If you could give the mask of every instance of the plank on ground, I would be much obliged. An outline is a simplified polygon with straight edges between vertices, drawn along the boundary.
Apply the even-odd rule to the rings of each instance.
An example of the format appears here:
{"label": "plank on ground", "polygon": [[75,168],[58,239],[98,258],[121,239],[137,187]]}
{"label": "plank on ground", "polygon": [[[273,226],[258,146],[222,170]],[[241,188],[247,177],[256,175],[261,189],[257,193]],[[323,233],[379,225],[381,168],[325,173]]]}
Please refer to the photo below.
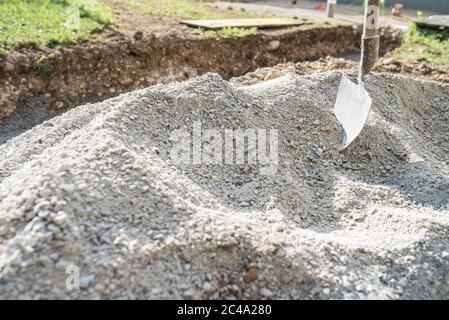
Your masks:
{"label": "plank on ground", "polygon": [[429,27],[433,27],[438,28],[440,27],[449,28],[449,15],[435,15],[437,16],[432,16],[428,18],[415,20],[415,23],[420,26]]}
{"label": "plank on ground", "polygon": [[215,30],[224,28],[229,27],[250,28],[254,27],[261,28],[269,28],[284,27],[297,26],[305,24],[304,22],[296,19],[282,18],[267,18],[265,19],[222,19],[200,20],[182,20],[181,23],[195,28],[202,28],[211,30]]}

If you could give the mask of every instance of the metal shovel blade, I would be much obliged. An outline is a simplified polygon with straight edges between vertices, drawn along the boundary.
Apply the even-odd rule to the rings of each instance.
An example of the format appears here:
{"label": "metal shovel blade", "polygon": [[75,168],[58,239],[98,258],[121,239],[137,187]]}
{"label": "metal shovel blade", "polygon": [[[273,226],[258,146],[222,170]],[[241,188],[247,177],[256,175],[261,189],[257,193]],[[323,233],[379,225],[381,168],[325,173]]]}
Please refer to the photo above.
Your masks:
{"label": "metal shovel blade", "polygon": [[335,105],[334,109],[334,113],[337,119],[341,124],[344,130],[342,136],[341,150],[343,150],[349,146],[357,137],[361,132],[367,120],[370,109],[372,104],[372,100],[367,91],[364,89],[363,84],[354,84],[346,75],[342,74],[342,77]]}

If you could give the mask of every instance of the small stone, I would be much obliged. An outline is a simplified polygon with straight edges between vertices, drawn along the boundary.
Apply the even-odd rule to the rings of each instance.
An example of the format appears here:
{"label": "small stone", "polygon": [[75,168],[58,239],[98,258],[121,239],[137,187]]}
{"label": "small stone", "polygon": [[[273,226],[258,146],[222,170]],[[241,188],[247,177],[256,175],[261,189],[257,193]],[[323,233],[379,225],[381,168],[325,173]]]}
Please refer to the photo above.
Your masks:
{"label": "small stone", "polygon": [[407,278],[401,278],[403,279],[399,280],[398,284],[401,288],[405,288],[407,286],[408,282]]}
{"label": "small stone", "polygon": [[275,227],[275,231],[278,232],[283,232],[284,230],[284,225],[280,224],[277,224]]}
{"label": "small stone", "polygon": [[100,294],[105,292],[105,286],[103,284],[99,283],[95,286],[95,290],[97,293],[101,293]]}
{"label": "small stone", "polygon": [[36,215],[37,214],[42,210],[49,209],[51,205],[52,204],[48,201],[40,201],[35,207],[34,205],[33,211]]}
{"label": "small stone", "polygon": [[60,260],[56,263],[55,267],[57,270],[61,270],[66,271],[67,267],[71,265],[72,264],[68,261],[62,259]]}
{"label": "small stone", "polygon": [[87,275],[85,276],[81,276],[79,282],[80,288],[85,289],[87,289],[91,283],[93,279],[93,277],[91,276],[87,276]]}
{"label": "small stone", "polygon": [[272,291],[266,288],[262,288],[260,291],[260,294],[265,297],[272,297],[273,295]]}
{"label": "small stone", "polygon": [[246,273],[244,277],[244,282],[246,283],[250,283],[256,281],[258,277],[257,270],[256,268],[250,268]]}
{"label": "small stone", "polygon": [[360,292],[364,292],[366,289],[366,285],[364,284],[359,284],[356,286],[356,290]]}
{"label": "small stone", "polygon": [[12,63],[8,61],[4,61],[6,62],[3,62],[2,69],[5,73],[10,73],[14,72],[15,68],[15,65]]}
{"label": "small stone", "polygon": [[121,80],[120,79],[120,84],[124,86],[128,86],[132,84],[135,81],[131,78],[125,78]]}
{"label": "small stone", "polygon": [[197,251],[193,248],[189,247],[187,247],[183,250],[182,251],[182,257],[183,257],[185,261],[189,262],[191,261],[193,257],[197,255]]}
{"label": "small stone", "polygon": [[45,211],[47,210],[43,211],[40,211],[38,215],[38,217],[42,219],[46,219],[49,215],[49,211]]}
{"label": "small stone", "polygon": [[270,71],[264,78],[264,82],[265,81],[273,80],[282,76],[282,73],[281,73],[277,71],[273,70],[274,71]]}
{"label": "small stone", "polygon": [[66,221],[68,217],[68,215],[63,211],[59,211],[53,219],[53,221],[55,224],[60,226],[64,224]]}
{"label": "small stone", "polygon": [[273,40],[268,43],[267,49],[269,52],[277,50],[280,46],[280,41],[278,40]]}
{"label": "small stone", "polygon": [[281,282],[285,284],[289,283],[292,279],[293,278],[292,275],[291,275],[287,273],[284,274],[280,276],[282,277],[280,278]]}
{"label": "small stone", "polygon": [[43,79],[37,78],[31,78],[28,82],[28,87],[30,90],[30,91],[34,93],[38,93],[45,89],[46,83]]}
{"label": "small stone", "polygon": [[184,291],[182,295],[184,299],[190,300],[195,298],[195,293],[193,289],[186,289],[188,290]]}
{"label": "small stone", "polygon": [[62,109],[64,106],[64,102],[60,101],[56,101],[58,102],[55,102],[55,107],[58,109]]}
{"label": "small stone", "polygon": [[135,38],[133,39],[137,41],[142,40],[143,36],[143,35],[142,31],[137,31],[134,35],[133,37]]}
{"label": "small stone", "polygon": [[7,235],[8,233],[8,229],[5,225],[1,225],[0,228],[0,237],[3,237]]}
{"label": "small stone", "polygon": [[207,294],[211,294],[215,292],[217,289],[215,285],[210,282],[205,282],[203,285],[203,292]]}
{"label": "small stone", "polygon": [[57,261],[59,258],[59,254],[56,252],[54,252],[49,255],[50,259],[54,260],[52,261]]}

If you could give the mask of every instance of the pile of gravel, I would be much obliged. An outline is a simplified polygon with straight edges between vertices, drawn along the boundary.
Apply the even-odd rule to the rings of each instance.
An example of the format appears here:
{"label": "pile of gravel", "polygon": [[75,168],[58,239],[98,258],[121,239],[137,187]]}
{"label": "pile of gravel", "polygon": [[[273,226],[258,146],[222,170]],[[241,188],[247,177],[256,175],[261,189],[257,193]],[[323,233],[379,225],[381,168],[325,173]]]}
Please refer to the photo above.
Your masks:
{"label": "pile of gravel", "polygon": [[[374,101],[368,123],[360,137],[344,153],[338,151],[341,129],[331,112],[341,76],[337,71],[303,77],[291,74],[253,85],[231,84],[213,73],[187,81],[133,92],[101,103],[81,106],[32,129],[0,146],[0,299],[25,298],[243,298],[448,298],[449,289],[449,86],[390,75],[369,75],[366,86]],[[261,175],[259,165],[175,165],[170,155],[174,142],[169,138],[174,129],[190,129],[197,120],[205,128],[231,129],[236,128],[277,129],[279,146],[278,171],[272,175]],[[79,268],[79,291],[69,286],[73,269]]]}

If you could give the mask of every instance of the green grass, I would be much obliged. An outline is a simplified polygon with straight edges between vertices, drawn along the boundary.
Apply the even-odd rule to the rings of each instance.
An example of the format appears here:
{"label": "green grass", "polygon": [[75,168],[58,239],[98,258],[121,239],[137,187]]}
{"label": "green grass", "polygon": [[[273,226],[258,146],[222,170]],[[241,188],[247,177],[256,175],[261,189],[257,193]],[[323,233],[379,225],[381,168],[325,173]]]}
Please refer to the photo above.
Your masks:
{"label": "green grass", "polygon": [[440,30],[420,29],[414,24],[412,24],[404,39],[402,46],[394,51],[393,56],[400,61],[408,61],[415,60],[418,58],[422,59],[426,62],[440,67],[448,71],[449,71],[449,31]]}
{"label": "green grass", "polygon": [[[166,16],[184,19],[213,19],[236,18],[264,18],[269,17],[242,11],[234,10],[218,10],[199,1],[187,0],[130,0],[125,3],[146,13],[161,16]],[[201,30],[206,37],[213,38],[219,37],[224,38],[235,38],[253,35],[257,33],[257,28],[224,28],[218,31],[206,30]]]}
{"label": "green grass", "polygon": [[112,12],[108,7],[99,4],[94,0],[0,0],[0,54],[6,54],[10,49],[19,44],[31,43],[41,45],[50,45],[66,43],[71,43],[78,39],[87,38],[92,31],[98,29],[102,29],[112,21]]}
{"label": "green grass", "polygon": [[216,30],[202,30],[203,33],[206,37],[211,38],[235,38],[244,37],[256,34],[257,32],[257,28],[243,28],[231,27],[227,27],[220,30],[214,31]]}
{"label": "green grass", "polygon": [[235,10],[222,11],[216,10],[212,7],[198,1],[186,0],[133,0],[129,1],[121,0],[124,2],[141,10],[146,13],[155,15],[176,17],[184,19],[214,19],[252,17],[263,17],[263,16],[251,13]]}
{"label": "green grass", "polygon": [[35,61],[35,69],[44,75],[48,75],[52,73],[54,70],[54,55],[47,55],[49,56],[42,55],[44,56],[39,56]]}
{"label": "green grass", "polygon": [[317,29],[329,29],[342,27],[346,27],[351,26],[351,24],[343,22],[315,22],[313,23],[305,24],[300,27],[304,30]]}

